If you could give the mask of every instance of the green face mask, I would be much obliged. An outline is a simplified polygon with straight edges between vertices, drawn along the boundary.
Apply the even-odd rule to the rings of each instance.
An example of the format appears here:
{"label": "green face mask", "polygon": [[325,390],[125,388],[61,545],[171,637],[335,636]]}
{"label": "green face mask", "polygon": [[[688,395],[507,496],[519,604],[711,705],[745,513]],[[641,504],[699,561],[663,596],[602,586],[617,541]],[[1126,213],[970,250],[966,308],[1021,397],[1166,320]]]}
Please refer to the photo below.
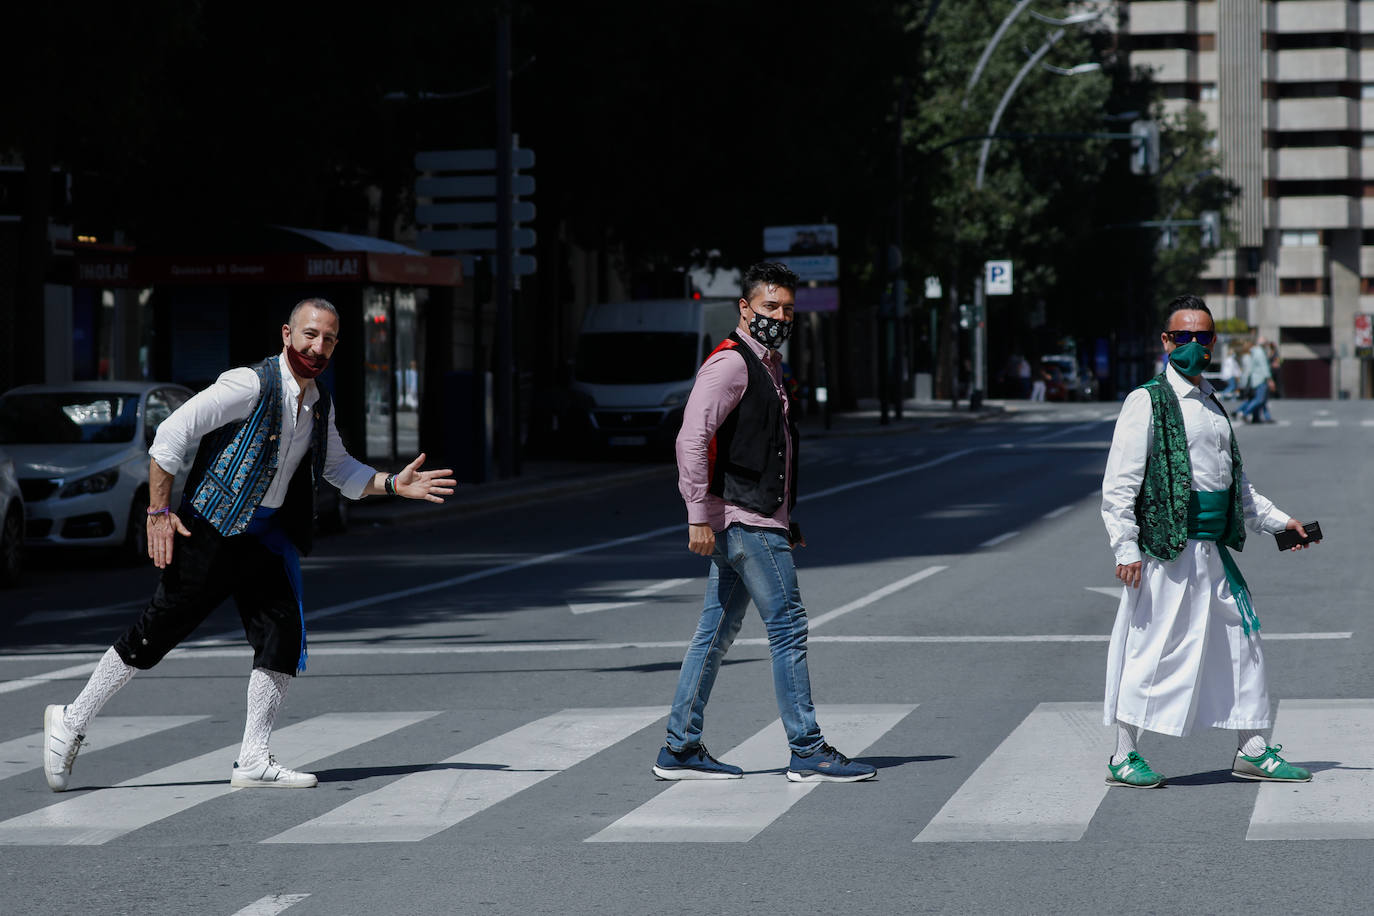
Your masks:
{"label": "green face mask", "polygon": [[1174,348],[1168,359],[1186,376],[1197,377],[1211,362],[1211,353],[1196,340]]}

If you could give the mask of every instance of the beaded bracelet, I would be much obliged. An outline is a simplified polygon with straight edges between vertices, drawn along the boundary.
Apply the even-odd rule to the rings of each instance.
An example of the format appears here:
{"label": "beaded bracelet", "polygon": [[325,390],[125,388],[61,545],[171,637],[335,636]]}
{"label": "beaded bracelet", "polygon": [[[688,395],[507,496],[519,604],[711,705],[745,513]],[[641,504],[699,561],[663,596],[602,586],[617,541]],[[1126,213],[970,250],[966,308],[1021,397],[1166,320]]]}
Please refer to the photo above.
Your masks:
{"label": "beaded bracelet", "polygon": [[385,489],[387,494],[395,496],[397,493],[395,487],[396,474],[390,474],[385,480]]}
{"label": "beaded bracelet", "polygon": [[151,517],[161,515],[165,515],[170,513],[170,506],[165,506],[156,510],[149,508],[147,511],[147,515]]}

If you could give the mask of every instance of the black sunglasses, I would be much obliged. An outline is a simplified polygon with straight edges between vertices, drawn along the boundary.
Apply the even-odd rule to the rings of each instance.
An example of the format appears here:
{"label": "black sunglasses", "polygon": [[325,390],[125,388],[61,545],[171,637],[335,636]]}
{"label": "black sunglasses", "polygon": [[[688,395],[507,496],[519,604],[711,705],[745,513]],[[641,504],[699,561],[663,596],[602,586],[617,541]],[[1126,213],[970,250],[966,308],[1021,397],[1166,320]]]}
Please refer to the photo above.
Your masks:
{"label": "black sunglasses", "polygon": [[1163,332],[1177,345],[1186,344],[1195,340],[1203,346],[1209,346],[1214,342],[1216,335],[1214,331],[1167,330]]}

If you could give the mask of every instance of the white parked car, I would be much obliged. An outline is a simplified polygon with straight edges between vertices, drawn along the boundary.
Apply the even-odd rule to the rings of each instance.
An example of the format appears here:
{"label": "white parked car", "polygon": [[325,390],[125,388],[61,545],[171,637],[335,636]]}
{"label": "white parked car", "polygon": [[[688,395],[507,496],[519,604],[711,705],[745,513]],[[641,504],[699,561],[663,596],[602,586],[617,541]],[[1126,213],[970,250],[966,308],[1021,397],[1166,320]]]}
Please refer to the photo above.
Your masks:
{"label": "white parked car", "polygon": [[25,512],[23,499],[16,475],[13,460],[0,448],[0,587],[12,585],[17,581],[22,567],[22,545],[24,536]]}
{"label": "white parked car", "polygon": [[[131,563],[147,560],[146,511],[148,504],[148,451],[159,423],[194,394],[189,388],[165,382],[103,382],[19,386],[0,395],[0,445],[13,461],[27,511],[25,544],[35,547],[62,546],[119,547]],[[177,506],[186,474],[185,469],[176,477],[171,505]]]}

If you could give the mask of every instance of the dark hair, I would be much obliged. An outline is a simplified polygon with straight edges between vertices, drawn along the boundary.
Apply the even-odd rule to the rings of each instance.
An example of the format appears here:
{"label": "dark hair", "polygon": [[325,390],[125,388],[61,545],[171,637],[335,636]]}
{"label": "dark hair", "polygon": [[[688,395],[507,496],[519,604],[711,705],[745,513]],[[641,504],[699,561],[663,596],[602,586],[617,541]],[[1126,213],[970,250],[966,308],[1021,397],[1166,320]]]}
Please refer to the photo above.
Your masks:
{"label": "dark hair", "polygon": [[298,314],[301,310],[308,307],[319,309],[334,315],[337,322],[339,316],[335,307],[327,300],[317,297],[312,297],[300,301],[295,305],[290,313],[287,324],[293,328]]}
{"label": "dark hair", "polygon": [[1174,314],[1183,311],[1200,311],[1205,313],[1212,319],[1212,313],[1202,298],[1194,295],[1189,294],[1176,297],[1165,308],[1164,324],[1166,329]]}
{"label": "dark hair", "polygon": [[742,281],[742,298],[749,300],[760,285],[767,285],[786,288],[795,292],[800,282],[799,277],[784,264],[776,262],[760,262],[751,266],[745,271]]}

